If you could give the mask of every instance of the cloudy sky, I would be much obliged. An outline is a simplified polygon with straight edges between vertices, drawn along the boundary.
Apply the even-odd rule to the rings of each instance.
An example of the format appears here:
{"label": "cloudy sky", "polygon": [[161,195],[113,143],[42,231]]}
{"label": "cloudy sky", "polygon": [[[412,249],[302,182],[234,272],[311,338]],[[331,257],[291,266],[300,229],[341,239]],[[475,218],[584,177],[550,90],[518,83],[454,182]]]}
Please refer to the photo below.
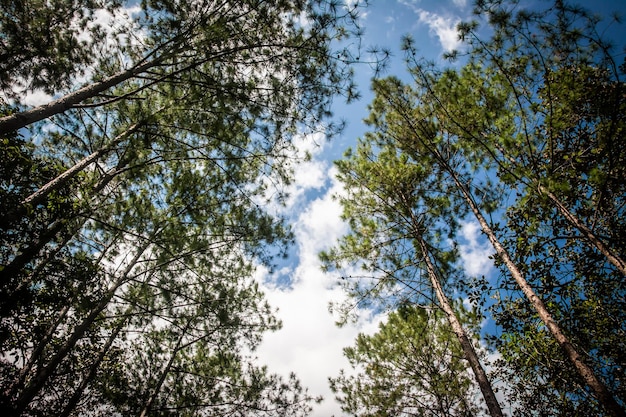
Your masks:
{"label": "cloudy sky", "polygon": [[[352,345],[359,332],[374,333],[383,317],[363,310],[356,324],[338,328],[328,309],[329,303],[345,299],[342,290],[334,286],[338,276],[320,271],[318,253],[332,245],[347,230],[340,218],[341,207],[331,196],[341,192],[341,186],[334,177],[335,170],[332,161],[341,157],[343,153],[366,130],[361,120],[367,116],[367,105],[372,97],[368,90],[372,72],[366,64],[356,70],[363,99],[348,106],[338,102],[334,116],[347,120],[348,125],[343,134],[329,142],[320,136],[305,138],[300,143],[303,150],[308,150],[313,156],[311,161],[296,168],[296,180],[291,191],[292,197],[285,209],[291,216],[296,238],[296,246],[288,263],[270,276],[265,269],[258,272],[258,277],[271,304],[278,309],[278,314],[283,322],[283,328],[279,331],[265,336],[264,341],[257,353],[261,362],[267,364],[272,371],[287,375],[293,370],[312,394],[324,396],[325,400],[315,408],[312,417],[342,416],[341,410],[328,387],[328,377],[337,375],[340,369],[348,369],[348,364],[342,354],[342,348]],[[471,8],[464,0],[426,1],[395,0],[378,0],[366,9],[361,17],[365,30],[365,44],[383,46],[395,51],[387,74],[401,76],[403,69],[402,53],[398,49],[402,35],[411,34],[415,39],[420,53],[432,60],[439,60],[443,52],[458,47],[455,26],[460,20],[470,16]],[[469,224],[462,231],[467,244],[461,248],[464,258],[471,261],[467,266],[472,274],[487,274],[491,267],[488,248],[480,237],[477,225]],[[283,285],[286,280],[291,281],[289,286]]]}
{"label": "cloudy sky", "polygon": [[[264,342],[257,353],[261,362],[267,364],[272,371],[287,375],[293,370],[313,395],[323,395],[325,400],[313,410],[313,417],[342,416],[341,410],[328,387],[328,377],[337,375],[340,369],[348,369],[348,364],[342,354],[342,348],[351,345],[359,332],[373,333],[384,317],[362,311],[358,323],[338,328],[333,317],[328,310],[329,303],[344,299],[342,291],[334,286],[338,276],[321,272],[317,254],[332,245],[346,230],[346,225],[340,221],[340,206],[331,196],[341,192],[341,185],[336,181],[332,161],[341,157],[343,153],[365,130],[362,120],[367,116],[367,105],[373,96],[369,93],[369,83],[372,73],[367,64],[357,69],[357,79],[363,95],[362,100],[348,106],[338,102],[335,111],[335,116],[346,120],[349,124],[342,135],[329,142],[320,136],[301,141],[301,147],[314,155],[311,161],[297,168],[291,198],[285,211],[290,214],[296,237],[296,246],[288,263],[270,276],[265,270],[258,271],[258,277],[271,304],[278,309],[278,316],[283,320],[283,328],[279,331],[265,336]],[[402,77],[404,72],[402,54],[398,49],[402,36],[412,34],[420,54],[436,62],[444,63],[441,57],[444,52],[459,47],[455,27],[458,22],[471,18],[471,0],[374,0],[361,16],[365,32],[364,44],[384,46],[395,51],[387,74]],[[460,251],[465,269],[469,275],[493,275],[495,271],[489,258],[492,249],[481,235],[478,224],[469,222],[462,229]],[[626,7],[613,0],[578,1],[607,17],[614,9]],[[291,282],[289,286],[283,285],[285,281]]]}

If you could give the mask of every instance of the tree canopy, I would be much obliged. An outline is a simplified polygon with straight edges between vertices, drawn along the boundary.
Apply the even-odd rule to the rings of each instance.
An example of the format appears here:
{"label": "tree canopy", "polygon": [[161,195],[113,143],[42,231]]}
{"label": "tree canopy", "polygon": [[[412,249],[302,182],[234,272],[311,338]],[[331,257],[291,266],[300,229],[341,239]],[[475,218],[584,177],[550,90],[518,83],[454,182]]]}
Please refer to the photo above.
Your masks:
{"label": "tree canopy", "polygon": [[[439,310],[429,310],[419,306],[405,305],[389,315],[386,322],[380,324],[378,332],[371,336],[359,334],[353,347],[344,348],[344,353],[355,373],[342,371],[337,377],[330,379],[331,386],[341,404],[343,410],[350,415],[367,417],[391,415],[404,416],[422,415],[435,416],[467,416],[478,415],[478,408],[474,402],[474,386],[463,359],[463,351],[445,317]],[[465,324],[472,320],[472,314],[464,311],[461,315]],[[476,322],[470,327],[475,328]]]}
{"label": "tree canopy", "polygon": [[[382,297],[393,305],[404,298],[395,296],[399,288],[410,288],[412,294],[420,294],[424,254],[403,243],[412,230],[407,219],[416,214],[432,258],[450,261],[442,274],[450,289],[481,302],[496,321],[496,332],[488,339],[503,359],[493,377],[509,382],[509,398],[516,415],[624,415],[622,336],[623,332],[624,250],[623,245],[624,193],[623,168],[624,71],[609,43],[600,36],[598,16],[562,1],[526,9],[521,2],[476,1],[477,21],[459,24],[459,33],[467,48],[451,55],[456,65],[444,68],[420,59],[411,38],[404,40],[410,82],[394,76],[372,82],[375,95],[368,123],[371,129],[360,141],[356,150],[337,163],[347,194],[340,197],[351,230],[323,260],[344,260],[330,266],[358,268],[346,277],[348,290],[356,302]],[[473,218],[494,248],[494,260],[502,272],[498,280],[467,279],[454,271],[458,223]],[[378,197],[365,210],[360,201],[366,193]],[[379,167],[376,172],[359,171],[361,165]],[[382,293],[383,284],[393,292]],[[405,207],[419,207],[413,213]],[[487,22],[487,32],[479,25]]]}
{"label": "tree canopy", "polygon": [[[320,131],[330,137],[340,128],[331,117],[334,96],[356,99],[352,63],[359,59],[360,46],[359,3],[330,0],[228,1],[124,0],[0,0],[0,308],[0,409],[4,415],[163,415],[306,416],[315,400],[293,375],[284,379],[256,362],[255,353],[263,334],[282,325],[253,278],[258,265],[272,269],[294,239],[288,223],[269,209],[293,178],[294,137]],[[342,271],[341,285],[351,298],[337,310],[347,321],[358,306],[388,312],[388,319],[374,336],[361,335],[344,353],[358,374],[341,373],[330,382],[345,411],[354,415],[489,415],[541,416],[626,415],[626,304],[625,61],[605,38],[599,16],[564,0],[540,4],[498,0],[474,0],[475,21],[457,26],[463,48],[449,54],[450,66],[422,60],[409,36],[403,41],[408,73],[373,79],[368,131],[335,165],[344,190],[337,196],[350,230],[321,256],[325,268]],[[462,269],[460,227],[475,221],[492,247],[497,276],[472,278]],[[481,353],[487,346],[500,359],[488,368]],[[487,328],[477,328],[482,316],[494,322]]]}
{"label": "tree canopy", "polygon": [[[102,1],[4,2],[0,22],[0,77],[5,98],[0,125],[2,144],[2,185],[0,341],[4,354],[0,361],[0,405],[5,415],[164,415],[305,415],[314,400],[294,377],[282,378],[256,363],[254,353],[263,333],[281,326],[252,277],[257,265],[271,266],[292,238],[285,221],[268,213],[265,203],[291,179],[294,135],[320,130],[333,134],[329,108],[334,95],[353,98],[349,49],[333,49],[336,42],[354,34],[359,5],[347,9],[325,1],[245,1],[231,2],[158,0],[139,2]],[[25,96],[41,90],[54,96],[48,104],[27,106]],[[102,26],[102,16],[113,16],[111,27]]]}

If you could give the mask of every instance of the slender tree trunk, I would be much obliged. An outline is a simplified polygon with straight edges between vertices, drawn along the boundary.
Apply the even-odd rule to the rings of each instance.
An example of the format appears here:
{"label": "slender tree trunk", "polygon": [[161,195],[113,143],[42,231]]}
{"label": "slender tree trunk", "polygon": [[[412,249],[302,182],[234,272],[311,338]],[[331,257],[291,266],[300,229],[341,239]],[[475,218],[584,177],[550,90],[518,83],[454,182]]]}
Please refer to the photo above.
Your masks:
{"label": "slender tree trunk", "polygon": [[418,240],[427,269],[428,275],[441,307],[447,316],[449,322],[461,345],[465,357],[469,362],[488,408],[489,414],[493,417],[503,417],[503,413],[497,400],[491,384],[480,362],[477,354],[471,341],[468,337],[441,286],[435,267],[430,258],[429,250],[424,240],[417,229],[414,237]]}
{"label": "slender tree trunk", "polygon": [[[626,261],[612,251],[602,240],[565,206],[563,202],[554,194],[536,181],[539,193],[548,197],[555,205],[559,213],[575,228],[580,231],[590,244],[606,257],[608,261],[616,267],[622,274],[626,276]],[[518,165],[516,160],[506,153],[505,149],[501,146],[496,146],[496,148],[503,156],[507,160],[514,166]],[[497,157],[492,153],[494,159],[502,169],[503,169],[509,174],[514,176],[518,181],[523,182],[522,179],[511,170],[505,167],[499,162]],[[479,144],[486,149],[490,149],[482,140],[478,140]]]}
{"label": "slender tree trunk", "polygon": [[54,355],[48,362],[46,366],[42,367],[26,386],[14,403],[13,415],[17,416],[21,415],[28,405],[38,393],[61,362],[70,352],[85,333],[91,326],[98,316],[107,306],[117,290],[122,284],[126,282],[130,273],[140,259],[145,250],[149,247],[150,243],[147,240],[138,250],[134,257],[119,277],[114,282],[103,297],[92,309],[89,313],[74,330],[67,340],[59,347]]}
{"label": "slender tree trunk", "polygon": [[5,283],[18,274],[26,264],[35,258],[43,248],[45,246],[67,225],[67,219],[60,219],[53,222],[47,230],[38,238],[33,241],[7,264],[0,272],[0,277]]}
{"label": "slender tree trunk", "polygon": [[558,197],[541,185],[539,187],[539,192],[545,195],[554,203],[558,210],[570,224],[580,231],[590,243],[594,247],[607,258],[608,261],[616,267],[626,277],[626,262],[619,256],[611,251],[600,238],[581,221],[568,210]]}
{"label": "slender tree trunk", "polygon": [[[27,286],[31,285],[34,281],[43,271],[45,267],[70,241],[75,233],[79,230],[78,225],[71,233],[67,233],[63,240],[57,243],[53,249],[47,252],[29,275],[22,278],[18,285],[9,293],[8,298],[14,298],[19,297],[20,292],[26,289]],[[15,307],[0,305],[0,316],[4,317],[10,315],[13,311]]]}
{"label": "slender tree trunk", "polygon": [[38,190],[27,197],[22,201],[22,205],[37,205],[51,192],[60,188],[71,179],[84,169],[95,161],[101,156],[105,154],[135,132],[140,127],[140,123],[135,123],[124,132],[119,135],[106,147],[101,148],[84,158],[73,166],[56,177],[43,186]]}
{"label": "slender tree trunk", "polygon": [[[564,351],[578,373],[592,390],[602,405],[612,416],[619,417],[626,416],[626,412],[622,409],[606,386],[595,374],[592,368],[586,364],[569,339],[562,331],[543,303],[526,280],[517,266],[510,257],[506,249],[502,246],[466,187],[458,178],[450,166],[445,163],[446,169],[453,179],[480,225],[483,231],[493,246],[497,254],[507,268],[518,285],[529,300],[541,319]],[[436,156],[443,162],[441,155]]]}
{"label": "slender tree trunk", "polygon": [[190,318],[185,327],[182,331],[172,352],[168,361],[161,371],[160,377],[156,384],[151,391],[150,395],[143,408],[140,413],[140,417],[147,417],[147,416],[154,404],[171,368],[178,353],[181,349],[183,340],[189,327],[191,323],[191,319]]}
{"label": "slender tree trunk", "polygon": [[65,318],[70,308],[69,301],[61,310],[42,338],[38,342],[38,343],[33,350],[28,360],[21,370],[18,376],[17,386],[20,387],[24,384],[28,374],[34,366],[37,361],[41,356],[46,346],[52,338],[62,320]]}
{"label": "slender tree trunk", "polygon": [[96,97],[99,94],[125,81],[126,81],[159,64],[159,59],[153,59],[129,69],[120,72],[95,83],[91,84],[51,102],[25,111],[6,116],[0,118],[0,137],[12,132],[18,130],[31,124],[45,119],[57,114],[62,113],[70,109],[74,106],[88,99]]}
{"label": "slender tree trunk", "polygon": [[[21,271],[26,264],[38,256],[36,255],[62,231],[69,219],[60,219],[53,222],[47,230],[39,238],[34,240],[0,271],[0,279],[6,282]],[[123,172],[123,168],[129,161],[121,161],[117,168],[111,173],[106,174],[93,189],[91,193],[96,194],[103,190],[118,173]],[[21,282],[18,289],[27,284],[27,282]],[[64,244],[68,243],[70,239],[65,239]],[[76,227],[72,234],[79,230]]]}
{"label": "slender tree trunk", "polygon": [[26,362],[20,370],[16,378],[9,388],[5,393],[6,398],[11,398],[23,387],[28,375],[34,366],[36,362],[40,358],[43,351],[51,339],[59,325],[70,309],[70,305],[69,303],[63,307],[46,332],[34,348]]}
{"label": "slender tree trunk", "polygon": [[407,217],[410,221],[412,232],[412,237],[419,243],[419,249],[426,264],[426,268],[430,282],[442,309],[446,315],[449,323],[461,346],[465,357],[469,363],[482,394],[488,409],[491,417],[503,417],[503,413],[495,395],[492,385],[484,369],[481,364],[476,351],[473,345],[450,303],[448,298],[443,290],[436,266],[433,263],[430,257],[430,251],[423,237],[423,230],[411,209],[411,205],[405,195],[400,191],[401,199],[404,205],[407,209]]}

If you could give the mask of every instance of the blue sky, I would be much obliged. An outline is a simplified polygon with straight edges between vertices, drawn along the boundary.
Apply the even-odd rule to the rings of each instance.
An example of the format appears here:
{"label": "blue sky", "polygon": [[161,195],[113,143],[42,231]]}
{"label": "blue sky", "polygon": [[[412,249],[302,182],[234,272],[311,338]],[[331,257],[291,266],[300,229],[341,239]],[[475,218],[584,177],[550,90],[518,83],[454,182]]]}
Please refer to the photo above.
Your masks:
{"label": "blue sky", "polygon": [[[332,245],[347,229],[340,219],[340,206],[332,198],[333,194],[341,192],[341,186],[335,179],[332,161],[338,159],[367,130],[362,121],[368,114],[367,107],[372,98],[369,88],[372,72],[368,65],[361,64],[356,67],[356,79],[362,95],[362,99],[348,105],[337,99],[334,110],[335,116],[347,121],[347,127],[341,135],[328,141],[321,135],[301,139],[299,146],[313,155],[311,161],[296,167],[296,180],[291,190],[292,196],[285,208],[279,209],[291,219],[296,237],[296,243],[288,260],[273,275],[260,268],[257,278],[262,284],[270,303],[276,308],[284,326],[280,331],[267,335],[258,352],[259,360],[268,365],[271,370],[287,375],[293,370],[313,395],[323,395],[326,401],[315,407],[312,417],[342,416],[341,411],[328,387],[327,378],[338,374],[339,370],[349,365],[342,355],[342,348],[352,345],[357,333],[373,333],[385,315],[377,315],[370,311],[361,311],[357,323],[338,328],[334,324],[335,319],[328,311],[328,303],[343,300],[345,295],[334,284],[338,277],[332,273],[323,274],[316,254]],[[405,76],[405,67],[399,45],[403,36],[409,34],[415,39],[419,54],[442,65],[449,65],[441,56],[447,50],[458,47],[455,29],[457,23],[471,18],[472,0],[372,0],[371,5],[361,13],[361,22],[365,30],[363,45],[391,48],[393,55],[384,75]],[[467,274],[493,276],[495,272],[489,256],[493,250],[480,234],[478,224],[469,222],[463,227],[460,251]],[[610,16],[612,11],[621,10],[621,15],[626,18],[626,1],[595,0],[577,2],[604,16]],[[608,37],[618,40],[625,39],[624,26],[601,24]],[[528,6],[535,2],[528,0],[520,3]],[[623,52],[624,41],[615,50]]]}

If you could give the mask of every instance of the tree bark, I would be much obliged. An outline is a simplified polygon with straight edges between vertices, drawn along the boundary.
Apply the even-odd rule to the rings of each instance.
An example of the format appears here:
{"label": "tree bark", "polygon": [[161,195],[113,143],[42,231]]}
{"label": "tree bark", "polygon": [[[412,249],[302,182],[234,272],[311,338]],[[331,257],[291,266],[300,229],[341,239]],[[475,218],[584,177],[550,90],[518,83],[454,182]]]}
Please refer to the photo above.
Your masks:
{"label": "tree bark", "polygon": [[6,393],[7,397],[11,398],[23,387],[28,375],[35,364],[42,354],[46,346],[51,339],[62,320],[63,320],[69,311],[70,306],[69,303],[63,307],[48,329],[41,339],[33,349],[30,356],[18,374],[16,379]]}
{"label": "tree bark", "polygon": [[626,262],[619,256],[613,253],[604,243],[601,239],[596,236],[594,232],[587,227],[582,221],[572,214],[558,198],[551,192],[541,185],[539,187],[539,192],[545,195],[554,203],[558,210],[570,224],[580,231],[591,244],[593,246],[606,257],[608,261],[616,267],[626,277]]}
{"label": "tree bark", "polygon": [[[503,417],[503,413],[493,390],[492,386],[484,369],[481,364],[473,345],[462,326],[456,314],[442,288],[436,270],[435,266],[432,262],[427,245],[420,233],[419,230],[415,230],[415,237],[419,243],[420,248],[426,265],[429,278],[441,307],[447,316],[450,324],[462,347],[465,357],[469,362],[490,414],[493,417]],[[416,225],[413,225],[414,230]]]}
{"label": "tree bark", "polygon": [[442,288],[436,267],[433,263],[430,257],[430,251],[426,242],[423,237],[423,227],[421,227],[418,220],[411,209],[411,205],[405,195],[400,191],[401,200],[407,211],[405,215],[409,220],[412,232],[411,237],[418,242],[420,251],[423,259],[426,264],[426,269],[431,285],[435,292],[437,298],[442,309],[446,315],[449,323],[459,342],[463,351],[465,358],[469,363],[482,394],[488,409],[491,417],[503,417],[503,413],[495,395],[492,385],[484,369],[481,364],[476,351],[473,345],[451,305],[449,300]]}
{"label": "tree bark", "polygon": [[[25,290],[27,286],[31,285],[36,278],[43,272],[45,267],[67,245],[75,233],[78,231],[79,227],[76,227],[71,233],[67,233],[64,237],[64,239],[57,243],[53,249],[45,253],[41,260],[29,274],[21,279],[18,285],[12,290],[8,294],[7,298],[10,299],[20,298],[19,293]],[[14,310],[15,306],[0,304],[0,316],[3,317],[10,315]]]}
{"label": "tree bark", "polygon": [[85,100],[95,97],[99,94],[159,64],[159,59],[154,59],[120,72],[95,83],[91,84],[51,102],[43,105],[38,106],[32,109],[6,116],[0,118],[0,137],[29,125],[66,111]]}
{"label": "tree bark", "polygon": [[[39,252],[61,232],[66,225],[69,219],[57,219],[50,226],[39,238],[32,241],[30,245],[23,250],[9,263],[0,271],[0,280],[8,281],[17,274],[29,262],[35,258]],[[92,194],[97,194],[118,174],[122,172],[124,167],[129,161],[120,161],[121,163],[111,172],[106,174],[91,191]],[[22,281],[16,290],[30,283],[26,281]],[[80,229],[76,226],[71,233],[74,234]],[[65,239],[63,245],[68,243],[70,239]]]}
{"label": "tree bark", "polygon": [[[577,217],[573,214],[557,196],[545,187],[540,184],[538,180],[533,180],[537,185],[538,192],[548,197],[555,205],[559,213],[575,228],[580,231],[587,241],[606,257],[608,261],[616,267],[622,274],[626,276],[626,261],[616,254],[590,229]],[[503,156],[507,160],[514,166],[518,165],[517,161],[506,153],[505,149],[501,146],[496,146],[496,148]],[[523,180],[510,169],[506,168],[497,158],[493,153],[492,155],[494,159],[502,169],[503,169],[509,174],[514,176],[518,181],[523,182]],[[490,148],[481,140],[477,140],[486,150]],[[526,183],[528,185],[535,185]]]}
{"label": "tree bark", "polygon": [[19,273],[26,264],[35,258],[44,247],[55,237],[62,231],[67,224],[67,219],[60,219],[53,222],[50,226],[40,237],[36,239],[28,246],[17,255],[0,271],[0,279],[5,282],[7,282]]}

